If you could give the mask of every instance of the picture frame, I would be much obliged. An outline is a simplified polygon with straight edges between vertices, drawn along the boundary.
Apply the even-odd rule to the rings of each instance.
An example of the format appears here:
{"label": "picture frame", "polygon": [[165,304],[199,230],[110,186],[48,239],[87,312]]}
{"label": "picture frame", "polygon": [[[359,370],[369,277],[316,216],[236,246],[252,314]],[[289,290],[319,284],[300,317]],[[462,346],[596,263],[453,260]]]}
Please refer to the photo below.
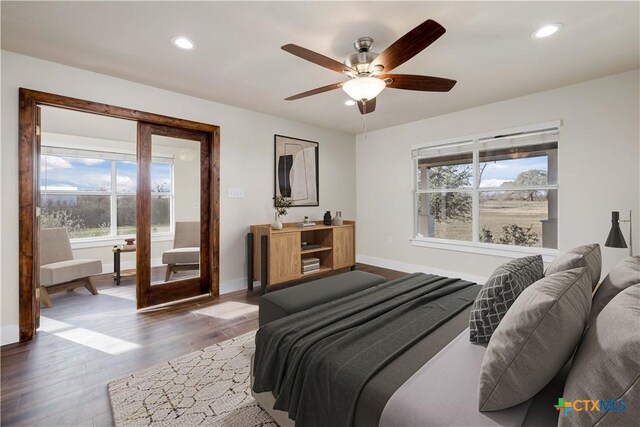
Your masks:
{"label": "picture frame", "polygon": [[292,202],[292,207],[308,207],[319,206],[319,142],[275,134],[274,139],[274,195],[289,197]]}

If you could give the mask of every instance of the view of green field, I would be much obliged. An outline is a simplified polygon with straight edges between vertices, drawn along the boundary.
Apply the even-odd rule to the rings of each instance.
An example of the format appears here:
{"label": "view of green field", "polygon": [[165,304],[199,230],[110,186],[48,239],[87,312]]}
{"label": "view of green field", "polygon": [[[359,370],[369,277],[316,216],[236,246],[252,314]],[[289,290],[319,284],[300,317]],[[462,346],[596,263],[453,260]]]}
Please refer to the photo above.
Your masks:
{"label": "view of green field", "polygon": [[[532,226],[531,232],[538,236],[538,242],[532,246],[542,247],[542,227],[541,220],[547,219],[547,201],[503,200],[483,200],[480,206],[480,228],[490,229],[495,239],[502,235],[502,227],[512,224],[527,228]],[[472,241],[472,225],[471,221],[448,220],[435,223],[435,237],[444,239],[463,240]]]}

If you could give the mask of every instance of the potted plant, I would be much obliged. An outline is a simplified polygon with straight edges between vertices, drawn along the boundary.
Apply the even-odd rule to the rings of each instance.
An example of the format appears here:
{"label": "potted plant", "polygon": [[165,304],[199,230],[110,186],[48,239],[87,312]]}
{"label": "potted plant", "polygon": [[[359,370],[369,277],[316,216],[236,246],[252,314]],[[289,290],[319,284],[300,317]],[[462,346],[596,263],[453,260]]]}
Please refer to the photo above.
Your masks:
{"label": "potted plant", "polygon": [[279,230],[283,228],[283,226],[279,219],[282,216],[287,216],[287,210],[292,206],[292,202],[290,198],[279,195],[274,195],[273,197],[275,212],[275,221],[271,225],[272,229]]}

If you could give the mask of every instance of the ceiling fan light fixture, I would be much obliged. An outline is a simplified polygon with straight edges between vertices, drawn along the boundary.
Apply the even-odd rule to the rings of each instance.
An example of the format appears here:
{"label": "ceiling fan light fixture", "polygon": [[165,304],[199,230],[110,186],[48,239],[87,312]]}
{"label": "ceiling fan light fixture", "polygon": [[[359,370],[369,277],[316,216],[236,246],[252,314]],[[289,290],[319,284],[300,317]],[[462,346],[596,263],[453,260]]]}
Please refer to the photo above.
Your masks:
{"label": "ceiling fan light fixture", "polygon": [[359,77],[345,82],[342,87],[345,92],[355,101],[364,101],[373,99],[381,93],[386,86],[386,83],[381,79],[373,77]]}

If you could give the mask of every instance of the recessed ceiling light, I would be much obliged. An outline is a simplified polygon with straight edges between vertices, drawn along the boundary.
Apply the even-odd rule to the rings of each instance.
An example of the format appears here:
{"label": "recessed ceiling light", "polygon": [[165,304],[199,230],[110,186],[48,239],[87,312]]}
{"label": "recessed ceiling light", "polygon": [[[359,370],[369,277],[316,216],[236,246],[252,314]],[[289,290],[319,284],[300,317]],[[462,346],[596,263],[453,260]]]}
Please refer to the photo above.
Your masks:
{"label": "recessed ceiling light", "polygon": [[344,102],[346,103],[343,103],[347,106],[354,106],[356,103],[357,102],[351,99],[348,100]]}
{"label": "recessed ceiling light", "polygon": [[548,37],[556,33],[562,29],[563,25],[559,23],[553,24],[548,24],[541,27],[532,33],[531,38],[536,39],[540,39]]}
{"label": "recessed ceiling light", "polygon": [[177,47],[184,50],[192,50],[196,47],[194,42],[188,38],[183,36],[178,36],[171,39],[172,44]]}

